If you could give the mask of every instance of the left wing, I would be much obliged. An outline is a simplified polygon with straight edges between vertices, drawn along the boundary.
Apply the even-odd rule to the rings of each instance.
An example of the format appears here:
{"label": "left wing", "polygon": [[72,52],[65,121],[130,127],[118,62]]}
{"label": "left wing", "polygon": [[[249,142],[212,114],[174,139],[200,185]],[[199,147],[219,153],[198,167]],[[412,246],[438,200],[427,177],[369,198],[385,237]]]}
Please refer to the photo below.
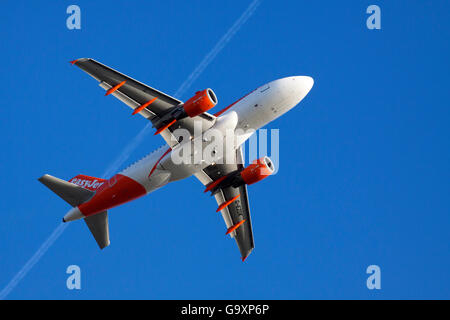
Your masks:
{"label": "left wing", "polygon": [[[239,197],[221,211],[222,216],[229,230],[240,223],[242,223],[239,227],[230,233],[231,237],[235,238],[237,244],[243,261],[245,260],[254,248],[254,243],[249,204],[246,184],[235,188],[231,186],[226,188],[219,189],[215,194],[215,198],[219,206],[231,200],[239,195]],[[205,186],[212,182],[217,180],[227,174],[238,169],[242,169],[244,165],[243,161],[241,146],[236,152],[236,159],[235,164],[217,164],[211,165],[195,175]]]}
{"label": "left wing", "polygon": [[[118,99],[130,107],[142,116],[151,121],[154,126],[159,126],[159,120],[168,110],[182,103],[181,101],[171,96],[146,85],[123,74],[93,59],[87,58],[82,58],[70,62],[90,75],[99,82],[101,87],[106,90],[117,88],[110,94]],[[216,117],[206,112],[196,117],[182,119],[171,125],[168,129],[161,132],[161,134],[168,144],[172,147],[178,143],[177,138],[171,133],[178,128],[188,129],[192,137],[194,134],[194,121],[200,121],[202,125],[202,130],[204,131],[210,128],[215,123]]]}

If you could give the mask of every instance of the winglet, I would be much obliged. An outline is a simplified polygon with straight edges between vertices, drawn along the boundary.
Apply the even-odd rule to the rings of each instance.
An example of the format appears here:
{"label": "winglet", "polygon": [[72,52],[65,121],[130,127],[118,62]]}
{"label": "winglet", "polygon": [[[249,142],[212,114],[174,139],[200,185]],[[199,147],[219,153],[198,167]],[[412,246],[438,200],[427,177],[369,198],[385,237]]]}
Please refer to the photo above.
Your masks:
{"label": "winglet", "polygon": [[69,62],[70,63],[73,65],[80,59],[76,59]]}

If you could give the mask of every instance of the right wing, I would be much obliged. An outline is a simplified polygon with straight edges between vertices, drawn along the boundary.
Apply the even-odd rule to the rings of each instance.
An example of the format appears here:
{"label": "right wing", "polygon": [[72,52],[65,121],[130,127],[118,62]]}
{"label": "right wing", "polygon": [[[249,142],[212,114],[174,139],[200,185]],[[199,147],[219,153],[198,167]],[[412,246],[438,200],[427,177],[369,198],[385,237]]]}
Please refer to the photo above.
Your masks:
{"label": "right wing", "polygon": [[[239,198],[220,211],[227,227],[229,228],[244,220],[246,221],[237,229],[230,233],[230,236],[234,238],[238,246],[243,261],[246,259],[253,249],[255,245],[254,244],[253,234],[247,188],[246,184],[235,188],[231,186],[226,188],[219,189],[217,193],[214,196],[219,206],[239,195]],[[236,152],[236,159],[235,164],[215,164],[209,166],[195,175],[205,186],[212,182],[217,180],[227,174],[243,167],[243,160],[241,146]]]}
{"label": "right wing", "polygon": [[[134,110],[156,98],[153,102],[139,112],[140,115],[151,121],[153,125],[157,124],[160,117],[167,111],[173,107],[182,103],[181,101],[162,92],[148,86],[121,73],[101,63],[89,58],[80,58],[71,62],[77,66],[97,80],[103,89],[108,90],[124,81],[126,82],[111,94]],[[186,118],[178,121],[168,128],[170,130],[164,130],[161,134],[167,143],[172,147],[178,143],[176,137],[171,133],[178,128],[183,128],[188,130],[194,136],[194,121],[201,121],[203,131],[207,130],[215,123],[216,117],[208,113],[204,113],[193,118]]]}

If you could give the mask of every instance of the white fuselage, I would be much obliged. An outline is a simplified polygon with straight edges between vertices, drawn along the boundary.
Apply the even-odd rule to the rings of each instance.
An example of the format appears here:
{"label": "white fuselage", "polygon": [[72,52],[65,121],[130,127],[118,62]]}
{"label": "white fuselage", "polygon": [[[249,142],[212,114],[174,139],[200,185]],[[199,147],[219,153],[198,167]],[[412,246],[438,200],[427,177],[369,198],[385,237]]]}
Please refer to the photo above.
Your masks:
{"label": "white fuselage", "polygon": [[[301,77],[288,77],[273,81],[258,88],[232,105],[222,114],[218,117],[214,125],[199,136],[175,146],[172,151],[168,145],[154,151],[139,161],[119,173],[129,177],[145,187],[147,194],[163,186],[169,182],[187,178],[213,163],[206,158],[202,157],[202,151],[211,142],[206,137],[214,130],[221,132],[226,146],[230,147],[230,141],[234,145],[226,150],[235,150],[251,136],[252,132],[264,126],[296,106],[310,91],[314,83],[312,78],[300,76]],[[173,160],[172,154],[185,145],[190,144],[192,162],[180,164]],[[230,139],[230,133],[234,136]]]}

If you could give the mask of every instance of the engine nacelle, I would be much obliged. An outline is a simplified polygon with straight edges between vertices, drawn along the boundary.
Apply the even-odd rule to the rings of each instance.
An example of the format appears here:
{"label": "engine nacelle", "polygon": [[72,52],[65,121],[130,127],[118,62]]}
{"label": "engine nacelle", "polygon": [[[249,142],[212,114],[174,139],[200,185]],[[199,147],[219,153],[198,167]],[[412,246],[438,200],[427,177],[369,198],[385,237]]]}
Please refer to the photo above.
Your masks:
{"label": "engine nacelle", "polygon": [[183,108],[186,114],[191,118],[199,115],[207,111],[212,108],[216,105],[218,101],[216,96],[212,89],[209,88],[201,91],[197,91],[195,95],[184,103]]}
{"label": "engine nacelle", "polygon": [[266,178],[271,175],[274,171],[274,166],[272,162],[269,157],[265,156],[265,157],[255,160],[248,166],[240,172],[240,175],[245,184],[250,185],[260,181]]}
{"label": "engine nacelle", "polygon": [[262,180],[266,178],[272,174],[275,170],[273,163],[269,157],[265,156],[265,157],[255,160],[248,166],[242,170],[237,170],[230,173],[208,184],[204,192],[211,191],[212,195],[222,188],[226,188],[232,186],[236,188],[243,185],[248,185],[253,184]]}

